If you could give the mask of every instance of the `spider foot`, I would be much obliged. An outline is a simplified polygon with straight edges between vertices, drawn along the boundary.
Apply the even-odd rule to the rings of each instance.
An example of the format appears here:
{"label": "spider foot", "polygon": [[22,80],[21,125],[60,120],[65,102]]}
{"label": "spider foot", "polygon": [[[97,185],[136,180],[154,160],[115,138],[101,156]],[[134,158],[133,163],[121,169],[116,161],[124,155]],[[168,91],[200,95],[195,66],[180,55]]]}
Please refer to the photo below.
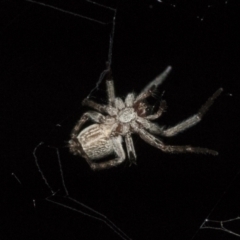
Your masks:
{"label": "spider foot", "polygon": [[133,160],[132,158],[130,161],[129,159],[129,167],[133,165],[133,164],[136,165],[137,165],[136,159]]}
{"label": "spider foot", "polygon": [[198,114],[201,119],[205,114],[207,111],[211,106],[216,98],[222,93],[223,89],[224,88],[219,88],[207,101],[200,109]]}

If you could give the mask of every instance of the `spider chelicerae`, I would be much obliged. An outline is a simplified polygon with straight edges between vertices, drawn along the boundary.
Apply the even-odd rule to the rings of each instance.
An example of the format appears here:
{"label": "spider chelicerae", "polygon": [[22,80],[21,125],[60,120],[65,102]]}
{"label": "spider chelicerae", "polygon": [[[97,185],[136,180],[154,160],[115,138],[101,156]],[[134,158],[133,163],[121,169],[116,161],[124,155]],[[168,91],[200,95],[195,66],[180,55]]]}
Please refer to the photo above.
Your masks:
{"label": "spider chelicerae", "polygon": [[[136,154],[131,134],[138,134],[144,141],[157,148],[165,152],[172,153],[183,153],[187,152],[205,154],[218,155],[218,152],[205,148],[186,146],[178,146],[166,145],[159,139],[155,135],[166,137],[172,137],[200,122],[203,116],[223,90],[222,88],[219,88],[206,102],[200,109],[197,114],[192,116],[172,127],[164,128],[151,121],[160,117],[166,108],[166,101],[161,100],[158,110],[154,114],[149,111],[151,107],[146,101],[148,97],[153,96],[157,88],[166,78],[171,70],[171,66],[167,67],[164,71],[145,87],[137,96],[133,93],[129,93],[126,97],[124,101],[120,98],[115,96],[114,82],[112,76],[110,65],[107,70],[106,80],[106,84],[108,101],[107,105],[97,103],[87,98],[83,100],[83,105],[93,108],[96,111],[89,111],[84,113],[71,132],[71,138],[69,142],[69,151],[75,155],[79,155],[85,158],[91,169],[96,170],[107,169],[121,164],[127,158],[122,143],[124,139],[128,158],[131,163],[136,163]],[[95,123],[81,130],[82,127],[89,119]],[[101,160],[115,153],[115,158],[103,161]]]}

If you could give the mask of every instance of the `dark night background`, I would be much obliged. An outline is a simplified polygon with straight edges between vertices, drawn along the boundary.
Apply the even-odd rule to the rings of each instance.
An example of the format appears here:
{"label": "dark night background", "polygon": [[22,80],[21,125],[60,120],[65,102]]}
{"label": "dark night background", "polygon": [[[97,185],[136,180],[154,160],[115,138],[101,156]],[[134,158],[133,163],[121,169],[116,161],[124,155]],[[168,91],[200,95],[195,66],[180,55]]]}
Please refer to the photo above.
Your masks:
{"label": "dark night background", "polygon": [[[104,214],[134,240],[146,239],[183,240],[234,239],[239,238],[224,232],[199,228],[205,219],[226,220],[240,215],[240,188],[239,129],[239,63],[239,21],[240,15],[238,1],[202,1],[198,0],[186,1],[177,0],[149,1],[107,1],[102,0],[97,2],[118,9],[114,39],[112,66],[117,95],[123,97],[130,91],[139,92],[144,86],[169,65],[173,67],[172,73],[159,89],[159,96],[165,91],[163,98],[168,102],[167,112],[157,122],[163,125],[173,125],[197,112],[200,107],[219,87],[223,87],[224,91],[211,108],[200,124],[173,138],[163,140],[169,144],[182,145],[189,144],[216,150],[220,153],[218,157],[191,154],[181,155],[166,154],[142,141],[138,136],[133,136],[138,157],[137,166],[128,167],[127,161],[117,168],[93,173],[83,159],[71,155],[66,147],[70,131],[78,119],[88,109],[81,106],[81,102],[95,86],[100,74],[104,70],[107,59],[113,12],[82,0],[60,1],[40,1],[61,9],[101,21],[110,23],[104,25],[66,13],[26,1],[0,0],[1,22],[0,26],[1,40],[0,52],[1,64],[0,72],[1,86],[1,134],[2,138],[1,145],[1,202],[0,238],[5,240],[32,239],[85,239],[93,240],[108,239],[121,239],[102,222],[86,217],[79,213],[47,201],[51,193],[44,183],[34,161],[33,150],[41,142],[45,142],[36,152],[39,163],[49,183],[57,194],[52,200],[65,203],[73,209],[77,206],[63,199],[63,194],[59,168],[55,148],[59,149],[64,177],[70,196]],[[102,82],[99,90],[93,92],[92,98],[105,104],[105,86]],[[240,221],[234,221],[226,227],[240,234]],[[151,103],[155,104],[158,100],[153,98]]]}

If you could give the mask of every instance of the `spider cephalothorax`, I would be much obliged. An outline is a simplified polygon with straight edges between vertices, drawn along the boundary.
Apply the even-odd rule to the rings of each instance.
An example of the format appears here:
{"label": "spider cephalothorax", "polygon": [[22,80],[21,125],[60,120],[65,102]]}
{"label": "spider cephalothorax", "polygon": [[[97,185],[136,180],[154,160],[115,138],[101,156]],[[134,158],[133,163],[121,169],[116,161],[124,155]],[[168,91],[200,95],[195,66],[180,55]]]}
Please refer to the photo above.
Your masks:
{"label": "spider cephalothorax", "polygon": [[[223,90],[222,88],[217,90],[200,109],[198,113],[170,128],[164,128],[151,121],[159,118],[166,108],[166,102],[162,100],[157,112],[153,114],[148,110],[152,108],[146,103],[146,99],[151,96],[157,88],[164,80],[172,69],[168,66],[165,71],[154,79],[151,83],[146,86],[139,95],[135,96],[132,92],[128,94],[124,101],[121,98],[115,97],[114,84],[111,74],[111,69],[108,70],[108,77],[106,81],[108,100],[108,105],[99,104],[93,101],[88,98],[83,101],[83,105],[89,106],[95,110],[84,113],[72,131],[69,143],[70,152],[76,155],[83,156],[93,170],[99,170],[108,168],[119,165],[126,159],[124,150],[122,144],[123,140],[125,141],[128,158],[132,164],[136,162],[136,155],[131,134],[137,134],[145,141],[151,145],[160,149],[165,152],[176,153],[190,152],[216,155],[219,154],[215,151],[204,148],[188,146],[174,146],[166,145],[154,135],[158,135],[166,137],[171,137],[193,126],[199,122],[205,113],[212,104],[215,98],[217,98]],[[82,125],[89,120],[95,122],[81,131]],[[100,160],[112,154],[117,155],[114,159],[103,161]]]}

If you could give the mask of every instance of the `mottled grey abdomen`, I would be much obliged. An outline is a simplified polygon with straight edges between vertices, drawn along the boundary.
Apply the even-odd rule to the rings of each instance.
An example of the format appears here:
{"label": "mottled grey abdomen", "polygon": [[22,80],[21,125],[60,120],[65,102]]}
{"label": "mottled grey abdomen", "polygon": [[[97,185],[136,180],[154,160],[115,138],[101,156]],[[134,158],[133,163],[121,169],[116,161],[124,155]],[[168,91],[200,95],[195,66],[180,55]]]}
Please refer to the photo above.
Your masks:
{"label": "mottled grey abdomen", "polygon": [[112,142],[110,138],[109,137],[110,132],[103,126],[99,124],[93,124],[86,128],[80,133],[78,137],[77,137],[84,151],[89,158],[90,159],[100,159],[109,155],[114,152]]}

